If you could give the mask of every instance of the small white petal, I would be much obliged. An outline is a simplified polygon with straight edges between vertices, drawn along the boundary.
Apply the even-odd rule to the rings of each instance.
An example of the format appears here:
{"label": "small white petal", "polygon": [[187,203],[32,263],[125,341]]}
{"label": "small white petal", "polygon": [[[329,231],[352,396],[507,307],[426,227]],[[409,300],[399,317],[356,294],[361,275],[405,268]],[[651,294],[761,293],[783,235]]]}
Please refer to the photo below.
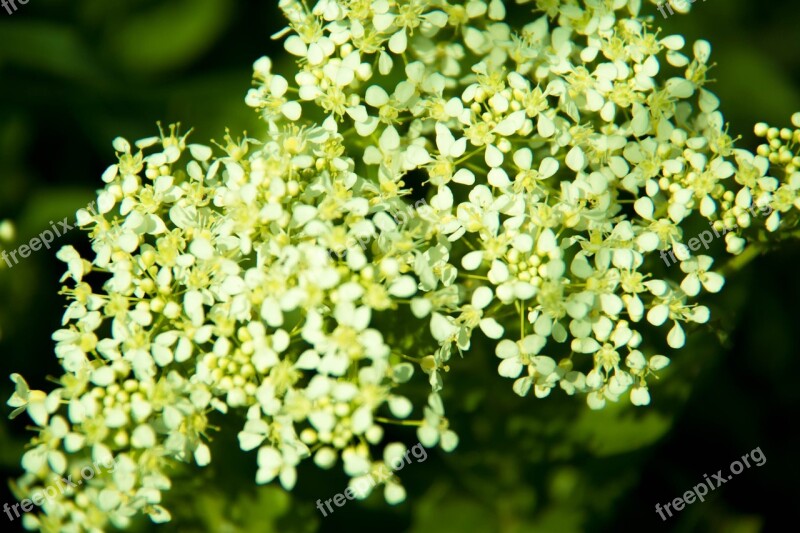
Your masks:
{"label": "small white petal", "polygon": [[452,181],[464,185],[473,185],[475,182],[475,176],[473,172],[465,168],[460,168],[453,176]]}
{"label": "small white petal", "polygon": [[667,341],[669,346],[675,349],[683,347],[685,343],[685,334],[679,323],[675,322],[674,326],[670,331],[667,336]]}
{"label": "small white petal", "polygon": [[299,120],[302,114],[302,106],[297,102],[291,101],[286,103],[281,107],[281,111],[286,118],[292,121],[296,121]]}
{"label": "small white petal", "polygon": [[486,146],[485,157],[485,162],[489,167],[494,168],[501,166],[503,164],[504,158],[503,154],[498,148],[491,144]]}
{"label": "small white petal", "polygon": [[417,291],[417,282],[410,276],[402,276],[393,282],[388,291],[390,294],[399,298],[408,298],[414,295]]}
{"label": "small white petal", "polygon": [[493,339],[497,339],[501,338],[504,332],[504,328],[493,318],[484,318],[480,323],[480,328],[483,333],[489,338]]}
{"label": "small white petal", "polygon": [[135,448],[152,448],[156,442],[156,436],[152,427],[147,424],[142,424],[134,430],[131,436],[131,445]]}
{"label": "small white petal", "polygon": [[670,359],[662,355],[656,355],[651,357],[648,365],[651,369],[655,371],[660,370],[664,368],[670,364]]}
{"label": "small white petal", "polygon": [[725,280],[723,276],[717,273],[711,272],[707,272],[703,280],[703,286],[708,292],[715,293],[719,292],[722,288],[725,282]]}
{"label": "small white petal", "polygon": [[683,291],[689,296],[696,296],[700,291],[701,285],[697,275],[695,274],[690,274],[683,280],[680,286]]}
{"label": "small white petal", "polygon": [[642,406],[650,404],[650,395],[646,387],[634,387],[631,391],[630,399],[632,404],[638,406]]}
{"label": "small white petal", "polygon": [[568,152],[565,161],[568,167],[572,170],[576,172],[583,170],[585,167],[587,162],[583,150],[579,146],[575,146]]}
{"label": "small white petal", "polygon": [[198,466],[204,467],[208,465],[211,461],[211,457],[209,448],[206,444],[202,443],[196,448],[194,454],[195,460]]}
{"label": "small white petal", "polygon": [[479,268],[482,262],[484,252],[480,250],[476,250],[466,254],[462,259],[462,265],[466,270],[473,271]]}
{"label": "small white petal", "polygon": [[199,259],[203,260],[207,260],[212,258],[214,254],[214,248],[209,240],[201,237],[197,237],[192,242],[190,246],[190,252]]}
{"label": "small white petal", "polygon": [[407,47],[407,38],[404,28],[394,34],[389,40],[389,49],[395,54],[399,55],[404,53]]}
{"label": "small white petal", "polygon": [[647,320],[651,325],[659,326],[663,324],[667,319],[669,315],[669,309],[667,305],[661,304],[651,308],[647,315]]}

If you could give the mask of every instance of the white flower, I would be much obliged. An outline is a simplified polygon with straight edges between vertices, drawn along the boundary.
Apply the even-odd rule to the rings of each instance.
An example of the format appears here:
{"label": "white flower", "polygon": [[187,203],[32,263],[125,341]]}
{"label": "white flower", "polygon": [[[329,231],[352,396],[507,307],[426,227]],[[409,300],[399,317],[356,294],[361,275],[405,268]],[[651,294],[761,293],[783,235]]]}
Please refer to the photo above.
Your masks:
{"label": "white flower", "polygon": [[431,448],[439,444],[444,451],[451,451],[457,447],[459,439],[455,432],[449,429],[448,421],[444,417],[444,408],[440,395],[433,393],[428,396],[428,406],[424,408],[425,414],[422,425],[417,429],[417,434],[421,444],[427,448]]}
{"label": "white flower", "polygon": [[708,271],[713,263],[713,259],[710,256],[702,255],[695,258],[690,259],[681,263],[681,268],[687,275],[681,283],[681,288],[688,296],[695,296],[699,294],[701,285],[709,292],[716,293],[720,291],[724,284],[724,278],[719,274]]}
{"label": "white flower", "polygon": [[14,418],[24,411],[28,413],[31,418],[38,426],[42,427],[47,425],[49,417],[57,408],[60,401],[60,394],[58,390],[48,394],[38,390],[31,390],[27,383],[21,375],[15,373],[10,376],[11,380],[15,383],[15,391],[7,402],[7,405],[15,408],[10,415],[10,418]]}

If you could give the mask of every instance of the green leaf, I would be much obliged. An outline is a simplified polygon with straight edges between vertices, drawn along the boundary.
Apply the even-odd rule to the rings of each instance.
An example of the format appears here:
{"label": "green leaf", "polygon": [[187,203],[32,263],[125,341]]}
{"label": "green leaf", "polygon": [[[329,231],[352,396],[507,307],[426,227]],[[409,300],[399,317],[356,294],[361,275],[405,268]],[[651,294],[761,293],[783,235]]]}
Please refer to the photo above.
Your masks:
{"label": "green leaf", "polygon": [[664,436],[671,426],[674,419],[653,409],[645,410],[635,408],[620,401],[620,403],[608,403],[603,410],[598,411],[582,410],[573,427],[568,430],[571,439],[580,443],[585,443],[586,448],[596,456],[606,456],[631,452],[652,444]]}
{"label": "green leaf", "polygon": [[466,531],[497,531],[496,519],[490,508],[479,505],[473,500],[461,496],[446,483],[440,482],[430,489],[425,496],[416,506],[414,512],[414,524],[411,530],[416,533],[426,533],[430,532],[443,533],[462,533]]}
{"label": "green leaf", "polygon": [[108,52],[120,65],[120,70],[134,70],[149,74],[170,70],[186,65],[208,49],[226,26],[231,14],[231,2],[224,0],[181,0],[170,2],[158,3],[148,10],[131,16],[117,25],[108,36]]}
{"label": "green leaf", "polygon": [[103,77],[91,59],[92,54],[75,29],[64,25],[43,21],[23,20],[0,23],[0,33],[3,37],[3,45],[0,49],[0,63],[7,61],[43,72],[82,82],[99,82]]}

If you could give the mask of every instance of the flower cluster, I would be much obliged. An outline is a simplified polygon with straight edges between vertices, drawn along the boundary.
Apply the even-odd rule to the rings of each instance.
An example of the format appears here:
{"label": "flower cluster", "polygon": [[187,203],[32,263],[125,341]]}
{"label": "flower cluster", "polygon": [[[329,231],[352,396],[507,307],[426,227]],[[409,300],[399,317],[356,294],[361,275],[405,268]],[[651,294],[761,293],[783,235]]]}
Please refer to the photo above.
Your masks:
{"label": "flower cluster", "polygon": [[[71,301],[55,339],[65,374],[55,392],[30,391],[20,376],[11,406],[27,411],[40,429],[23,459],[22,495],[90,462],[114,459],[118,468],[44,506],[44,515],[26,517],[26,527],[48,531],[102,530],[108,521],[122,528],[139,512],[161,522],[170,518],[160,499],[170,485],[169,466],[179,461],[209,465],[212,416],[241,416],[239,442],[243,451],[257,450],[257,483],[278,480],[287,490],[295,486],[297,463],[310,456],[323,469],[339,462],[354,481],[382,467],[384,443],[385,424],[412,425],[422,445],[454,450],[459,439],[448,423],[441,394],[452,355],[468,353],[475,340],[497,355],[499,375],[513,380],[514,393],[544,397],[554,389],[584,396],[592,409],[626,397],[636,406],[650,403],[649,381],[671,361],[657,351],[685,345],[687,325],[707,323],[710,312],[696,298],[724,286],[710,256],[693,256],[683,241],[686,226],[699,220],[725,225],[733,216],[740,224],[725,236],[730,253],[742,252],[752,205],[772,207],[767,230],[778,230],[799,206],[798,131],[757,128],[769,141],[756,155],[734,148],[714,95],[705,88],[711,46],[700,40],[687,50],[682,36],[660,36],[634,0],[449,1],[445,0],[320,0],[311,8],[299,0],[279,1],[290,25],[277,35],[296,59],[296,72],[275,73],[270,58],[258,59],[246,103],[259,111],[268,129],[264,138],[225,139],[216,155],[211,147],[190,143],[176,129],[132,144],[121,138],[113,142],[119,161],[104,173],[97,214],[78,212],[78,223],[91,234],[94,258],[85,258],[69,246],[60,251]],[[416,374],[426,378],[431,390],[417,420],[408,420],[415,406],[399,389]],[[399,478],[387,479],[384,495],[392,504],[406,497]],[[681,269],[660,268],[658,253],[669,248],[681,262]],[[392,218],[422,194],[426,199],[412,217]]]}
{"label": "flower cluster", "polygon": [[[213,157],[211,147],[188,143],[176,130],[132,144],[121,138],[114,141],[119,161],[102,175],[107,187],[98,196],[98,214],[80,210],[77,221],[92,235],[94,258],[89,262],[71,247],[62,248],[57,256],[69,266],[64,278],[73,282],[65,291],[72,301],[64,315],[65,327],[54,334],[57,354],[66,372],[59,388],[48,394],[29,390],[21,376],[13,375],[18,390],[9,404],[27,412],[41,430],[22,460],[27,473],[18,484],[27,493],[87,462],[114,460],[122,468],[45,505],[45,517],[26,516],[26,525],[49,531],[97,530],[108,521],[123,528],[134,514],[144,511],[155,521],[169,520],[169,514],[160,504],[162,491],[170,487],[167,467],[173,460],[208,465],[211,412],[241,411],[244,421],[238,438],[243,450],[258,450],[257,483],[278,479],[287,490],[295,485],[297,462],[310,455],[322,467],[331,467],[341,455],[347,472],[355,479],[372,467],[369,445],[380,443],[384,434],[375,414],[382,408],[398,421],[411,413],[411,401],[393,390],[413,375],[413,366],[387,345],[382,334],[372,326],[372,315],[398,306],[393,299],[411,296],[417,284],[393,255],[391,244],[378,265],[358,247],[347,248],[349,234],[376,234],[370,202],[378,193],[353,171],[353,161],[345,157],[341,136],[321,127],[291,127],[276,131],[266,143],[226,138],[223,157]],[[391,479],[386,485],[387,498],[394,502],[405,497],[400,484]],[[67,405],[67,418],[59,414],[62,403]]]}
{"label": "flower cluster", "polygon": [[[310,11],[302,2],[280,2],[290,22],[285,50],[299,58],[293,84],[272,71],[267,57],[256,62],[255,88],[248,94],[248,104],[260,110],[272,129],[304,115],[322,120],[345,137],[360,174],[378,179],[381,203],[392,204],[409,191],[403,179],[410,170],[424,169],[431,208],[419,213],[415,247],[401,261],[412,266],[419,285],[409,307],[416,318],[430,320],[431,334],[440,347],[427,361],[433,391],[441,389],[441,373],[454,349],[468,351],[475,328],[496,343],[500,375],[513,379],[516,393],[546,396],[556,385],[570,394],[583,391],[595,409],[628,393],[635,404],[649,403],[647,378],[668,364],[669,358],[656,354],[642,367],[640,345],[654,329],[667,324],[666,344],[674,349],[684,346],[687,324],[707,322],[710,310],[694,301],[701,291],[719,292],[725,279],[711,271],[711,256],[693,256],[683,241],[684,228],[699,218],[726,228],[732,216],[740,222],[738,230],[725,233],[729,253],[743,250],[746,211],[754,205],[789,209],[792,203],[773,206],[779,179],[760,180],[760,192],[742,177],[755,165],[766,173],[767,166],[732,145],[715,95],[705,88],[711,48],[706,41],[696,41],[687,54],[682,36],[660,36],[630,2],[536,2],[536,10],[546,13],[517,28],[505,23],[509,11],[531,12],[502,2],[320,2]],[[681,260],[680,278],[658,271],[650,257],[668,249]],[[774,229],[777,214],[767,220],[767,229]],[[792,190],[791,180],[783,179],[783,189]],[[624,8],[635,16],[619,17]]]}

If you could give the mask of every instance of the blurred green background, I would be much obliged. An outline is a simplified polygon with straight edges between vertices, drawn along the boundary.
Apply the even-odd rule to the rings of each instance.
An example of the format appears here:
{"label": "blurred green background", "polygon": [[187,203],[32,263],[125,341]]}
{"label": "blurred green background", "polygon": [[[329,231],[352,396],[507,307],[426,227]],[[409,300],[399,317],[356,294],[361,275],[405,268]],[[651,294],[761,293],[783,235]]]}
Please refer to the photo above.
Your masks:
{"label": "blurred green background", "polygon": [[[772,253],[732,279],[719,297],[708,302],[716,318],[712,328],[697,330],[654,392],[650,409],[614,408],[592,414],[581,402],[556,394],[544,401],[514,396],[507,381],[496,375],[494,357],[478,349],[463,360],[455,360],[446,381],[452,423],[461,436],[461,447],[453,454],[430,451],[428,460],[402,471],[410,498],[401,506],[387,507],[379,497],[345,507],[323,520],[313,503],[343,490],[347,479],[337,471],[323,472],[312,465],[301,467],[298,488],[290,495],[273,486],[255,489],[255,454],[237,453],[236,426],[226,426],[215,442],[217,469],[182,473],[170,498],[176,521],[159,529],[143,521],[137,530],[238,532],[309,531],[460,532],[464,531],[545,532],[653,530],[737,532],[782,531],[782,520],[794,523],[800,471],[796,425],[800,398],[797,330],[800,250],[796,245]],[[243,104],[254,59],[264,54],[280,57],[282,49],[269,37],[284,26],[273,1],[209,0],[31,0],[12,16],[0,9],[0,219],[14,219],[18,232],[15,243],[0,245],[11,250],[89,202],[114,154],[109,143],[117,134],[132,139],[153,135],[156,121],[194,127],[193,140],[221,139],[225,127],[257,137],[263,132],[253,112]],[[752,125],[759,120],[786,126],[792,112],[800,110],[800,7],[796,0],[713,0],[695,5],[691,14],[664,19],[650,7],[663,31],[711,41],[716,65],[711,75],[723,110],[742,146],[755,149]],[[34,388],[50,389],[46,377],[60,374],[49,335],[58,328],[65,301],[58,294],[63,267],[52,250],[38,252],[12,269],[0,269],[0,376],[20,371]],[[752,468],[664,524],[654,511],[655,502],[664,504],[758,446],[768,460],[762,468]],[[0,423],[0,467],[4,481],[19,475],[19,457],[29,435],[23,419]],[[87,251],[86,237],[76,229],[57,242]],[[413,445],[417,439],[411,431],[391,435]],[[9,397],[12,383],[2,378],[0,397]],[[13,501],[3,482],[0,504]],[[20,523],[8,525],[2,515],[0,530],[13,531]]]}

